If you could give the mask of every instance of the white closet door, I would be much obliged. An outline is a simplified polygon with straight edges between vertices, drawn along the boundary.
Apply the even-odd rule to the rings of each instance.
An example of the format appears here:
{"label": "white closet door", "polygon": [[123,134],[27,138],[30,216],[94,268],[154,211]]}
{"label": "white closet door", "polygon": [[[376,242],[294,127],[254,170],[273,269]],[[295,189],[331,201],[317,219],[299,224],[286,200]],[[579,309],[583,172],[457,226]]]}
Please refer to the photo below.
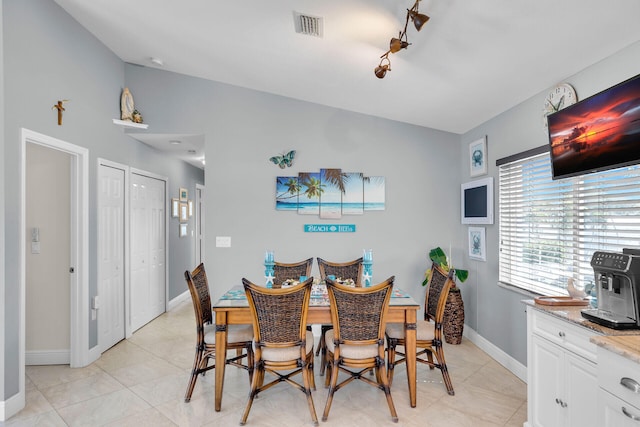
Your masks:
{"label": "white closet door", "polygon": [[100,300],[100,307],[98,310],[99,342],[102,353],[120,341],[125,338],[125,279],[124,256],[124,230],[125,170],[104,165],[100,165],[99,169],[98,220],[98,234],[99,278],[98,293]]}
{"label": "white closet door", "polygon": [[150,263],[149,270],[151,282],[149,296],[149,308],[152,319],[165,312],[166,304],[166,294],[165,277],[166,271],[165,258],[165,229],[166,208],[165,197],[165,182],[156,179],[146,178],[149,180],[148,191],[150,196],[148,199],[148,206],[151,226],[149,246],[150,254]]}
{"label": "white closet door", "polygon": [[165,244],[165,182],[157,179],[132,173],[131,178],[131,208],[130,212],[131,258],[131,319],[132,331],[136,330],[164,312],[166,303]]}

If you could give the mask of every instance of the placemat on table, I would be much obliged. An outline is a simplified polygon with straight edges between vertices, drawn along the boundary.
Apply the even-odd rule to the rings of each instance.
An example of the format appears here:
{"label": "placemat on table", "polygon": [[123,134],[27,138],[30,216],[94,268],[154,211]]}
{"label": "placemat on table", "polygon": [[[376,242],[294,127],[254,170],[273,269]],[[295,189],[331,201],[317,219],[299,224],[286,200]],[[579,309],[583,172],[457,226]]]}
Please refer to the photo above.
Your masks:
{"label": "placemat on table", "polygon": [[224,300],[246,300],[246,294],[244,290],[242,289],[232,289],[228,291],[219,299]]}

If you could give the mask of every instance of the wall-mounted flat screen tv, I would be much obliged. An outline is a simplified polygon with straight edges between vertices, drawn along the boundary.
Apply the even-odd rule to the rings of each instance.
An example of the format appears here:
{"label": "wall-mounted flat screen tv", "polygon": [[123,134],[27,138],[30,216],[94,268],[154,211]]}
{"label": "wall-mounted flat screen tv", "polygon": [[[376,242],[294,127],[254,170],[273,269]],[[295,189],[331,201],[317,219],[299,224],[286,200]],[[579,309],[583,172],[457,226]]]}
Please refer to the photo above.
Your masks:
{"label": "wall-mounted flat screen tv", "polygon": [[547,117],[551,160],[554,179],[580,175],[640,163],[640,74],[632,78],[552,114]]}

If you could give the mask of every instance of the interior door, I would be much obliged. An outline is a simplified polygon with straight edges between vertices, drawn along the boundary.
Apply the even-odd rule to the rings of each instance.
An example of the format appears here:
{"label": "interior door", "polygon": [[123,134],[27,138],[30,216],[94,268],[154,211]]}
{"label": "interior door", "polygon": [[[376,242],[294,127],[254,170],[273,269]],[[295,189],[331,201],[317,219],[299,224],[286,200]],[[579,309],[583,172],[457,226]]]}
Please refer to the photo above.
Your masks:
{"label": "interior door", "polygon": [[[27,239],[25,258],[25,363],[29,365],[70,364],[71,328],[70,322],[72,277],[70,272],[71,262],[72,219],[71,206],[71,155],[65,152],[35,143],[26,143],[25,204],[25,220]],[[42,318],[46,312],[46,321]]]}
{"label": "interior door", "polygon": [[130,193],[131,205],[130,215],[131,257],[131,320],[132,332],[138,329],[165,311],[166,301],[166,267],[165,262],[166,252],[165,219],[166,215],[165,206],[165,187],[166,183],[162,180],[138,174],[132,172]]}
{"label": "interior door", "polygon": [[100,303],[98,311],[99,342],[102,353],[120,341],[125,338],[125,270],[124,255],[125,175],[126,170],[102,164],[99,168],[98,221],[98,292]]}

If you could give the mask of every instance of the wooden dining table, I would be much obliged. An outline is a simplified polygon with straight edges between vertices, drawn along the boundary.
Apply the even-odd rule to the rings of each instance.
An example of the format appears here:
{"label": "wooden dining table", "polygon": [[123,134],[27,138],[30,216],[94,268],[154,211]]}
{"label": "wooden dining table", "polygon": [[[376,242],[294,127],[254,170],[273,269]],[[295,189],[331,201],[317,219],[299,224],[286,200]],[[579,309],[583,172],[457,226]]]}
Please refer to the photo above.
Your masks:
{"label": "wooden dining table", "polygon": [[[215,313],[216,329],[215,390],[215,411],[220,411],[221,407],[226,363],[227,326],[234,324],[252,324],[252,318],[247,299],[241,286],[235,286],[226,292],[212,307]],[[394,287],[386,318],[388,323],[404,323],[406,345],[405,348],[407,357],[406,362],[408,387],[411,407],[416,407],[416,318],[419,305],[411,296],[404,291]],[[327,298],[316,295],[312,294],[307,320],[307,324],[331,324],[330,304]]]}

